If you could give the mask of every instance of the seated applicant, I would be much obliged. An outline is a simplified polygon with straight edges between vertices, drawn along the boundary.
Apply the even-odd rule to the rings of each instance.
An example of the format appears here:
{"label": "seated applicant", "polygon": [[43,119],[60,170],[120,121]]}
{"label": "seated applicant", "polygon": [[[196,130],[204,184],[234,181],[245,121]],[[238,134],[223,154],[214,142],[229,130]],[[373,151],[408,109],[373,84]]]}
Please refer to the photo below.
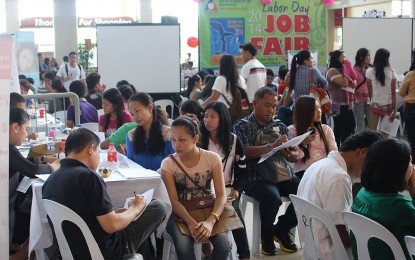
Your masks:
{"label": "seated applicant", "polygon": [[[125,256],[135,253],[143,243],[157,228],[164,219],[166,214],[166,207],[161,201],[154,200],[145,208],[144,196],[138,195],[131,201],[128,209],[114,209],[107,191],[107,186],[101,177],[94,172],[100,161],[99,137],[86,128],[80,128],[71,132],[66,141],[65,152],[66,158],[61,160],[61,168],[49,177],[43,186],[43,199],[52,200],[70,208],[85,221],[92,233],[100,249],[104,259],[121,259]],[[71,251],[75,259],[89,259],[89,251],[79,230],[68,224],[62,227],[70,247],[77,249]],[[133,219],[142,214],[138,219]]]}

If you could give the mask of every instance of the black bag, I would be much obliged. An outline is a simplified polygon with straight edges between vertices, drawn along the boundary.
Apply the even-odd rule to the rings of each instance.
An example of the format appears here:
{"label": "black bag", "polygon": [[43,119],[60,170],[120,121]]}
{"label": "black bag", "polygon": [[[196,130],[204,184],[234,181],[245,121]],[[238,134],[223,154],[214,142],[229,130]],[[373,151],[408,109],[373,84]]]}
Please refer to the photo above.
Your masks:
{"label": "black bag", "polygon": [[232,102],[231,104],[222,92],[222,96],[229,107],[229,111],[232,123],[233,124],[238,120],[243,118],[247,116],[252,113],[252,110],[249,104],[249,100],[246,92],[245,89],[241,88],[241,87],[237,86],[237,90]]}
{"label": "black bag", "polygon": [[33,195],[32,187],[29,187],[26,193],[18,192],[17,190],[16,207],[16,211],[18,211],[22,213],[29,214],[31,213],[31,210]]}
{"label": "black bag", "polygon": [[[288,162],[283,155],[277,152],[270,157],[265,161],[258,164],[256,162],[251,164],[252,166],[251,171],[256,171],[260,179],[270,181],[274,183],[282,182],[289,180],[293,178],[293,170]],[[279,133],[281,121],[277,119],[270,122],[265,126],[263,127],[258,126],[256,123],[245,119],[241,119],[245,122],[257,129],[251,137],[250,141],[253,146],[262,146],[274,142],[283,134]]]}

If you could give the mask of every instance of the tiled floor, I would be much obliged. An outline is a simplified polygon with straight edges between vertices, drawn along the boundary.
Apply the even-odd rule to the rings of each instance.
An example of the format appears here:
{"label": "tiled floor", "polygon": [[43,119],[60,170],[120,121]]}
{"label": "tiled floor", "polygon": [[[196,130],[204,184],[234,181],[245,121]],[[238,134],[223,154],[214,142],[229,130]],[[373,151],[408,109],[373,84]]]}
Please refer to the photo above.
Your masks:
{"label": "tiled floor", "polygon": [[[301,250],[301,249],[298,251],[294,253],[286,253],[280,250],[279,249],[279,245],[280,244],[276,243],[278,251],[277,255],[273,256],[268,256],[264,255],[254,256],[250,259],[267,259],[271,260],[275,259],[282,260],[298,260],[302,259]],[[245,220],[247,230],[248,240],[250,247],[251,249],[252,247],[251,245],[252,241],[252,215],[253,217],[252,210],[252,204],[248,203],[246,211]],[[285,202],[280,208],[279,214],[283,214],[285,210]],[[299,248],[300,244],[298,237],[298,234],[296,234],[296,237],[295,242]]]}

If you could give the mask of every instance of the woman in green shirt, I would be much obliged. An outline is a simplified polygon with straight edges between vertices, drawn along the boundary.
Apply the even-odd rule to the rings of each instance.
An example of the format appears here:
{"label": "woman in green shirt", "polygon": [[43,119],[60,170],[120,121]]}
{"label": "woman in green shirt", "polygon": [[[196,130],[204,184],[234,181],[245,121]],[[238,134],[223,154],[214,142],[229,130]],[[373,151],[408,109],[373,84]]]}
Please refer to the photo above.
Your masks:
{"label": "woman in green shirt", "polygon": [[[364,164],[362,169],[361,180],[362,188],[357,195],[352,207],[352,211],[367,217],[377,222],[386,228],[397,238],[405,253],[407,259],[411,259],[405,245],[404,238],[406,235],[415,236],[415,207],[413,198],[415,198],[415,166],[411,164],[411,152],[409,144],[405,141],[392,139],[385,139],[375,143],[370,147]],[[388,245],[378,239],[371,239],[368,244],[369,252],[372,259],[394,259],[392,252]],[[351,236],[351,241],[353,256],[357,259],[357,253],[356,242],[352,233]],[[408,190],[412,198],[405,196],[398,193],[406,189]]]}

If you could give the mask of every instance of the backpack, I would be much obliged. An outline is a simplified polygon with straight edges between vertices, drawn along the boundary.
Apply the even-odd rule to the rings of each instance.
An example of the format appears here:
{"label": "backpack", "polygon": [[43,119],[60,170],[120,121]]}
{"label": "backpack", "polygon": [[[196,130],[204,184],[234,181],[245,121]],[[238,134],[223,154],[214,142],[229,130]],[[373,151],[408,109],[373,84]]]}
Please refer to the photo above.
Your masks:
{"label": "backpack", "polygon": [[[80,75],[79,79],[83,78],[82,77],[82,68],[78,63],[77,65],[80,70]],[[68,65],[66,62],[65,66],[65,70],[67,74],[67,76],[69,76]]]}
{"label": "backpack", "polygon": [[229,107],[229,111],[231,119],[233,125],[236,121],[245,117],[252,113],[252,109],[249,105],[248,97],[246,91],[242,88],[238,86],[237,89],[236,93],[233,99],[232,103],[231,104],[223,93],[222,92],[222,96]]}
{"label": "backpack", "polygon": [[[258,164],[259,159],[252,163],[251,164],[251,171],[257,172],[258,179],[266,180],[275,183],[286,181],[292,179],[293,175],[293,170],[291,166],[284,156],[283,156],[279,152],[275,153],[265,161]],[[262,146],[271,143],[275,142],[282,134],[280,132],[280,126],[283,125],[281,121],[277,119],[270,122],[265,126],[261,127],[255,122],[250,121],[246,119],[241,119],[257,130],[251,135],[250,141],[251,145],[256,146]]]}

